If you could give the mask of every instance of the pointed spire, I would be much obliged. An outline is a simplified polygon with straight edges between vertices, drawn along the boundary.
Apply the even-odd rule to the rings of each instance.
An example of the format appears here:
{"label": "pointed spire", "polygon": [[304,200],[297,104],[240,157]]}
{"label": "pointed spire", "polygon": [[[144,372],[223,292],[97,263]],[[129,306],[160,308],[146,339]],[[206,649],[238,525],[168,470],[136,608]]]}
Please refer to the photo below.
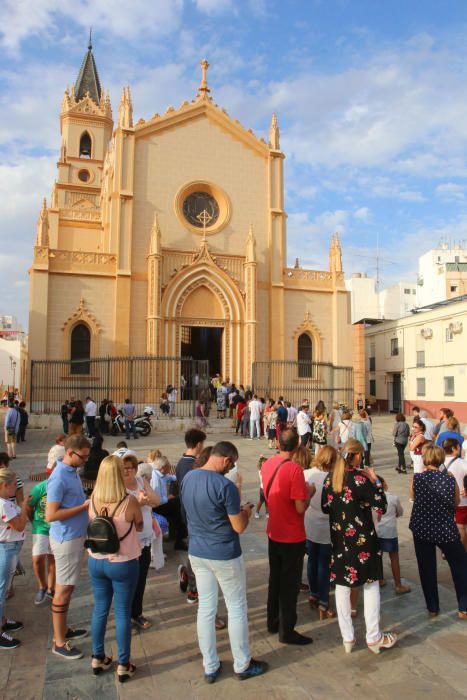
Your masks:
{"label": "pointed spire", "polygon": [[49,245],[49,237],[48,235],[49,227],[47,205],[46,198],[44,198],[43,201],[39,217],[37,222],[36,237],[36,246],[45,247]]}
{"label": "pointed spire", "polygon": [[205,58],[200,64],[202,72],[202,79],[197,94],[198,98],[204,99],[208,99],[208,94],[210,90],[207,83],[207,71],[209,67],[209,62]]}
{"label": "pointed spire", "polygon": [[339,234],[337,231],[333,237],[332,236],[329,252],[329,266],[330,272],[343,272],[342,263],[342,252],[339,240]]}
{"label": "pointed spire", "polygon": [[130,89],[129,87],[124,87],[123,90],[122,97],[120,102],[118,118],[118,126],[122,128],[129,128],[133,127],[133,110]]}
{"label": "pointed spire", "polygon": [[91,33],[90,31],[88,50],[83,60],[75,86],[74,90],[77,100],[83,99],[88,92],[92,100],[98,105],[100,101],[102,90],[95,61],[92,51]]}
{"label": "pointed spire", "polygon": [[276,150],[280,150],[280,132],[279,128],[277,124],[277,117],[276,112],[272,114],[270,129],[269,130],[269,142],[270,148]]}
{"label": "pointed spire", "polygon": [[294,268],[296,269],[300,269],[300,264],[299,259],[300,258],[296,257]]}
{"label": "pointed spire", "polygon": [[256,262],[256,241],[254,236],[252,224],[250,223],[248,235],[246,243],[246,262]]}
{"label": "pointed spire", "polygon": [[161,251],[161,232],[159,222],[158,214],[156,211],[154,218],[153,225],[151,229],[150,238],[149,255],[160,255]]}

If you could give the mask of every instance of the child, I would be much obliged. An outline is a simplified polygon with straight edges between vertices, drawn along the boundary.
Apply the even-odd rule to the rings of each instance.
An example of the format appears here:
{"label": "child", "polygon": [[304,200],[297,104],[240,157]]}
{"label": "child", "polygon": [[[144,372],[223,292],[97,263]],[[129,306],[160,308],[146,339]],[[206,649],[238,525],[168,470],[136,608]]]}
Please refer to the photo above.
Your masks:
{"label": "child", "polygon": [[260,484],[259,497],[254,516],[256,519],[260,519],[260,511],[263,503],[265,504],[266,518],[270,517],[269,516],[267,505],[265,499],[263,487],[261,470],[263,463],[268,459],[262,455],[260,455],[257,467],[258,467]]}
{"label": "child", "polygon": [[55,560],[50,548],[49,539],[49,532],[50,526],[45,517],[45,512],[47,497],[47,479],[33,486],[27,502],[27,515],[32,524],[32,556],[33,570],[39,587],[34,600],[35,605],[41,605],[47,598],[52,599],[54,594],[55,582]]}
{"label": "child", "polygon": [[[399,497],[389,493],[387,483],[380,475],[379,477],[386,493],[387,505],[386,513],[379,518],[376,524],[376,529],[379,540],[379,544],[382,552],[388,552],[389,554],[396,594],[404,594],[410,592],[411,588],[401,582],[399,557],[398,550],[397,518],[403,515],[403,509],[400,502]],[[380,585],[385,585],[384,578]]]}
{"label": "child", "polygon": [[[270,408],[270,410],[266,413],[264,418],[265,422],[265,429],[267,429],[268,445],[268,449],[276,449],[276,431],[277,413],[275,409],[275,405],[272,401]],[[267,427],[266,424],[266,418],[267,420]]]}

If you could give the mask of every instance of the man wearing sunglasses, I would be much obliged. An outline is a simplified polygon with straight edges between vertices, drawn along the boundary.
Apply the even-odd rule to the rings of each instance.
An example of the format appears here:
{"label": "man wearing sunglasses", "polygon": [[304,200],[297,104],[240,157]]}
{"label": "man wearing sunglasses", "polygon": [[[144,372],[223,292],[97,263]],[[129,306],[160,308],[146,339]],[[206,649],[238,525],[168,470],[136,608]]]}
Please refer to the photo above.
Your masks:
{"label": "man wearing sunglasses", "polygon": [[63,659],[72,660],[81,658],[84,653],[70,644],[72,640],[86,636],[88,631],[68,628],[67,613],[74,588],[79,580],[84,552],[84,543],[88,522],[88,505],[77,469],[84,466],[88,458],[91,446],[89,441],[82,435],[75,434],[67,438],[64,445],[65,453],[63,460],[59,460],[47,483],[46,521],[50,523],[50,547],[55,558],[56,568],[56,587],[51,607],[54,636],[52,652]]}

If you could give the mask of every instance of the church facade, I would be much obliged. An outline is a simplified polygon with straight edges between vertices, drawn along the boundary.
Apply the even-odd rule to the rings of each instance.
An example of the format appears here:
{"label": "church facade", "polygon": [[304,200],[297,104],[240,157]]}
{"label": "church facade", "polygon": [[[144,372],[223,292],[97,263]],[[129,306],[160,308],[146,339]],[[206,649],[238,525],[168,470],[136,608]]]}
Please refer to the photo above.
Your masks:
{"label": "church facade", "polygon": [[214,103],[207,82],[208,61],[202,61],[201,83],[196,97],[176,108],[169,106],[164,114],[134,122],[130,89],[125,87],[114,124],[110,99],[103,91],[90,45],[74,88],[65,91],[60,114],[61,142],[57,176],[49,203],[44,199],[38,221],[30,281],[29,357],[33,360],[68,360],[107,356],[189,356],[210,361],[210,370],[238,383],[249,384],[254,361],[305,359],[337,365],[352,365],[352,350],[349,299],[344,283],[341,251],[337,234],[331,241],[328,271],[287,266],[286,214],[284,202],[284,160],[277,121],[273,114],[267,141],[256,136]]}

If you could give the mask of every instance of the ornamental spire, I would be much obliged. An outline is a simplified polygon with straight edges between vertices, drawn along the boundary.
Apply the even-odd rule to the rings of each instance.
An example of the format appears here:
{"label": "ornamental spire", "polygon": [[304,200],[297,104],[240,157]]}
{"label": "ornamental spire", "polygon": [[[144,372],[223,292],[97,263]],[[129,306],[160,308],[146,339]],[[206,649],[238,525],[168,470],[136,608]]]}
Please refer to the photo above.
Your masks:
{"label": "ornamental spire", "polygon": [[270,128],[269,131],[269,142],[270,148],[276,150],[280,150],[280,132],[279,128],[277,124],[277,116],[275,112],[272,115]]}
{"label": "ornamental spire", "polygon": [[122,97],[120,102],[118,118],[118,126],[124,128],[129,128],[133,127],[133,110],[131,94],[129,86],[123,89]]}
{"label": "ornamental spire", "polygon": [[204,60],[200,62],[202,73],[202,79],[200,85],[198,89],[198,97],[202,99],[207,99],[209,94],[210,90],[207,83],[207,71],[209,67],[208,59],[204,59]]}
{"label": "ornamental spire", "polygon": [[251,223],[250,223],[248,235],[246,243],[246,262],[256,262],[256,242],[255,237],[253,231],[253,227]]}
{"label": "ornamental spire", "polygon": [[342,251],[339,240],[339,234],[337,231],[332,238],[329,253],[329,266],[330,272],[342,272]]}
{"label": "ornamental spire", "polygon": [[48,218],[47,203],[46,198],[44,198],[43,201],[39,217],[37,222],[36,237],[36,246],[45,247],[49,245],[49,223]]}
{"label": "ornamental spire", "polygon": [[156,211],[154,217],[153,225],[151,229],[150,238],[149,255],[160,255],[161,251],[161,232],[159,222],[158,214]]}

